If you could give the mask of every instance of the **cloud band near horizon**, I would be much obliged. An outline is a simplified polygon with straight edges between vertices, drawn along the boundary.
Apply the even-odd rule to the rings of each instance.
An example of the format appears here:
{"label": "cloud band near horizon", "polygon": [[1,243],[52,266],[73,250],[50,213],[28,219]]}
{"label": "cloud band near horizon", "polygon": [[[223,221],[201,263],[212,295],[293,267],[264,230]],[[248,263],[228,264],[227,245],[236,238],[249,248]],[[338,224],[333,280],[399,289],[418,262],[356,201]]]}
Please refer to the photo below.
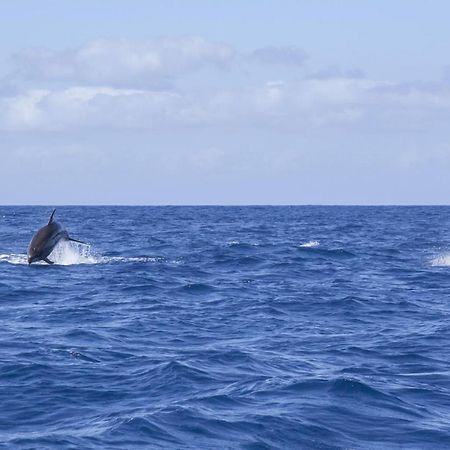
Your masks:
{"label": "cloud band near horizon", "polygon": [[402,83],[385,80],[374,80],[359,70],[341,70],[337,68],[313,68],[305,51],[297,47],[265,47],[242,53],[228,44],[211,42],[199,37],[180,37],[145,41],[115,40],[95,40],[79,48],[56,51],[45,49],[25,49],[11,56],[11,68],[5,80],[3,92],[0,96],[0,128],[6,131],[61,131],[77,129],[110,128],[147,130],[187,127],[231,127],[239,129],[250,127],[267,127],[275,130],[307,132],[330,127],[368,130],[381,129],[391,131],[418,130],[446,122],[450,111],[450,85],[445,77],[432,84],[406,80]]}

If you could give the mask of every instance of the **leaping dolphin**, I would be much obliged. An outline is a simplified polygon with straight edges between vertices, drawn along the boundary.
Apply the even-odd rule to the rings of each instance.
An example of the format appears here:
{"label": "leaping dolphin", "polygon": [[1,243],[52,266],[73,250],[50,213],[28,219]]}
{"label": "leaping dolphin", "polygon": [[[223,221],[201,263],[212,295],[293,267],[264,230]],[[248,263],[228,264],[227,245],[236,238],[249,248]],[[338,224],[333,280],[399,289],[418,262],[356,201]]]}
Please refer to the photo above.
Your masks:
{"label": "leaping dolphin", "polygon": [[28,248],[28,263],[30,264],[36,261],[42,260],[49,264],[54,264],[54,262],[50,261],[48,257],[60,240],[65,240],[72,241],[86,245],[84,242],[71,238],[61,224],[57,223],[53,219],[56,209],[54,209],[50,217],[48,224],[38,230],[33,237]]}

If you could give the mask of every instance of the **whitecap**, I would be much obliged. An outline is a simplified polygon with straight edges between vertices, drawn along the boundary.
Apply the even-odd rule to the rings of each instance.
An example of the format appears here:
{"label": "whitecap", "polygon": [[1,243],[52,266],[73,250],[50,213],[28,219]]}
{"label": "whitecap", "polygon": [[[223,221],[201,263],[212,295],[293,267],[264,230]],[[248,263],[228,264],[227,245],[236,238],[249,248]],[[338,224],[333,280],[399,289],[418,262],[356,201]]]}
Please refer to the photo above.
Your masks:
{"label": "whitecap", "polygon": [[164,258],[160,257],[145,256],[133,257],[109,257],[103,256],[98,258],[98,262],[101,263],[127,262],[129,262],[133,263],[136,262],[140,263],[157,262],[164,262],[165,260]]}
{"label": "whitecap", "polygon": [[445,253],[447,254],[444,254],[437,256],[431,260],[431,265],[435,267],[443,267],[450,266],[450,253]]}
{"label": "whitecap", "polygon": [[12,264],[27,264],[27,255],[23,254],[0,254],[0,262],[6,262]]}
{"label": "whitecap", "polygon": [[320,242],[316,240],[313,240],[309,241],[300,245],[300,247],[305,248],[315,248],[319,246],[320,244]]}

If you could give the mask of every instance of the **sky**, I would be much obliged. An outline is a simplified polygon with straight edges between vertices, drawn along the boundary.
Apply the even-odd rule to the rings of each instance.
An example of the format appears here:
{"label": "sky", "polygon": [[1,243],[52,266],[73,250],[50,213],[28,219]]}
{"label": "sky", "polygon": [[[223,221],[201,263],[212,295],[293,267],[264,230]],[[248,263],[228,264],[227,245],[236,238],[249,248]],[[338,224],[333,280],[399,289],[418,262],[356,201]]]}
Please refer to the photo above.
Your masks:
{"label": "sky", "polygon": [[98,0],[34,1],[0,2],[0,204],[146,204],[151,205],[182,204],[450,204],[450,2],[409,0],[365,2],[355,0],[137,1]]}

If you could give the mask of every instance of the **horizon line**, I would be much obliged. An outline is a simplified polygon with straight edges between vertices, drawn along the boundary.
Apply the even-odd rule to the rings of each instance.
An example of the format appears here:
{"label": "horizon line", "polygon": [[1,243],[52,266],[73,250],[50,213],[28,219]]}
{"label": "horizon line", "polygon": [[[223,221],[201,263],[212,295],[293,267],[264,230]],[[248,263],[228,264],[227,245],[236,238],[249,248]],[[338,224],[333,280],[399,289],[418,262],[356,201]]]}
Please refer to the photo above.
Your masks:
{"label": "horizon line", "polygon": [[138,203],[134,204],[116,203],[69,203],[65,204],[49,203],[46,204],[42,203],[30,204],[20,203],[12,204],[0,204],[0,207],[88,207],[449,207],[450,203],[446,204],[440,203],[428,203],[424,204],[412,203],[375,203],[371,204],[353,203],[299,203],[295,204],[283,203],[248,203],[243,204],[235,203],[225,203],[221,204],[217,203],[194,204],[184,203],[177,204],[173,203],[162,204],[150,204]]}

